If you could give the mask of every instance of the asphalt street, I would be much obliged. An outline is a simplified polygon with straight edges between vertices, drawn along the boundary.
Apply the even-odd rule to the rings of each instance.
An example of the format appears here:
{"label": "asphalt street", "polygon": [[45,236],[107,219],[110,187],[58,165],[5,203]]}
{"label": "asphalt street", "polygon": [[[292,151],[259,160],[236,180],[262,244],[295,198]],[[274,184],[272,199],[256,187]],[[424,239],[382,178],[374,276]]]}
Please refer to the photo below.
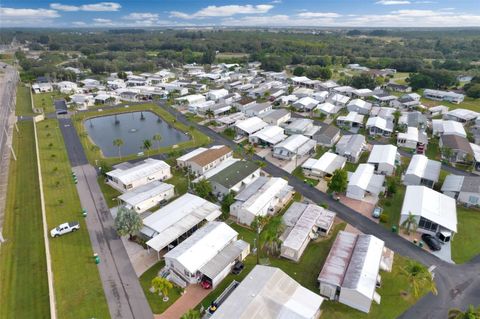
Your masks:
{"label": "asphalt street", "polygon": [[[429,267],[434,266],[435,281],[438,289],[438,295],[428,294],[399,317],[403,319],[430,319],[445,318],[449,308],[458,308],[465,309],[471,304],[480,305],[480,255],[465,264],[459,265],[450,264],[443,261],[392,232],[337,201],[315,188],[309,186],[297,178],[258,156],[254,156],[253,160],[263,160],[266,164],[265,171],[273,176],[285,178],[294,189],[304,196],[318,203],[327,203],[330,209],[336,212],[337,216],[366,234],[372,234],[385,241],[386,246],[396,253],[416,260]],[[208,128],[189,121],[182,114],[170,107],[166,107],[162,102],[158,104],[172,114],[181,122],[187,125],[192,125],[201,132],[212,138],[214,144],[225,144],[236,150],[237,145],[233,141],[229,140]]]}
{"label": "asphalt street", "polygon": [[149,319],[153,318],[153,314],[144,294],[124,246],[114,227],[114,222],[97,181],[97,173],[94,167],[89,165],[78,136],[70,118],[63,117],[58,120],[66,146],[69,159],[78,180],[77,188],[82,206],[87,210],[86,223],[94,252],[98,254],[101,260],[98,266],[110,313],[112,318],[131,319]]}
{"label": "asphalt street", "polygon": [[9,165],[11,156],[11,152],[8,145],[11,143],[12,126],[14,119],[14,114],[16,99],[16,88],[18,80],[18,74],[15,68],[12,67],[3,63],[0,63],[0,68],[2,72],[0,76],[0,244],[3,240],[2,231],[8,184]]}

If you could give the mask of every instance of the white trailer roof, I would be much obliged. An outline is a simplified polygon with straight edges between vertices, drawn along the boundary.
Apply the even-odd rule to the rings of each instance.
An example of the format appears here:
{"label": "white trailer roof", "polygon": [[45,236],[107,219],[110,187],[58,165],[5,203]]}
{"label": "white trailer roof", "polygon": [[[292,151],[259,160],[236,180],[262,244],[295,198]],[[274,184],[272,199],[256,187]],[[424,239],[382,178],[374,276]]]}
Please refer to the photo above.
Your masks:
{"label": "white trailer roof", "polygon": [[297,134],[290,136],[286,139],[280,143],[275,146],[275,148],[283,148],[293,153],[297,152],[298,154],[302,155],[303,147],[304,146],[311,150],[311,145],[315,146],[316,142],[303,135]]}
{"label": "white trailer roof", "polygon": [[311,319],[316,315],[324,299],[320,296],[303,287],[281,270],[277,268],[260,265],[257,265],[245,278],[240,284],[219,307],[216,312],[212,315],[211,319],[249,319],[253,318],[272,319]]}
{"label": "white trailer roof", "polygon": [[203,220],[211,221],[217,218],[221,215],[220,207],[204,199],[189,193],[187,193],[174,201],[155,212],[143,220],[144,226],[154,231],[156,235],[152,239],[147,242],[148,246],[158,251],[162,249],[199,223]]}
{"label": "white trailer roof", "polygon": [[123,184],[127,185],[139,179],[147,177],[161,170],[167,169],[171,167],[167,163],[161,160],[157,160],[152,158],[148,158],[143,161],[130,167],[125,169],[121,168],[121,167],[107,173],[107,175],[116,178],[122,182]]}
{"label": "white trailer roof", "polygon": [[325,152],[318,160],[310,158],[302,165],[302,168],[305,168],[326,173],[332,175],[335,170],[340,169],[345,165],[346,159],[345,157],[329,152]]}
{"label": "white trailer roof", "polygon": [[235,125],[236,127],[249,134],[254,133],[258,131],[267,126],[268,126],[268,124],[258,117],[255,116],[241,121],[238,121]]}
{"label": "white trailer roof", "polygon": [[421,216],[453,232],[457,232],[457,218],[456,203],[455,199],[424,186],[413,185],[415,186],[407,186],[407,187],[401,212],[402,215],[407,215],[411,213],[416,216]]}
{"label": "white trailer roof", "polygon": [[370,154],[367,162],[370,163],[387,163],[391,165],[395,165],[395,162],[397,154],[397,147],[393,145],[374,145]]}
{"label": "white trailer roof", "polygon": [[170,184],[158,181],[154,181],[144,185],[140,186],[125,193],[119,196],[118,198],[129,205],[134,206],[147,200],[158,195],[168,191],[174,188],[174,186]]}
{"label": "white trailer roof", "polygon": [[274,125],[269,125],[250,136],[255,137],[256,137],[261,140],[274,145],[280,142],[286,138],[288,137],[284,134],[284,129],[278,126]]}
{"label": "white trailer roof", "polygon": [[205,265],[221,251],[233,240],[237,237],[238,233],[225,223],[221,222],[210,222],[200,229],[173,249],[164,255],[164,258],[170,258],[175,259],[187,269],[191,273],[195,273]]}
{"label": "white trailer roof", "polygon": [[384,242],[372,235],[359,234],[355,234],[343,231],[340,231],[337,236],[333,244],[326,261],[318,277],[318,281],[331,284],[337,286],[356,290],[368,298],[373,299],[379,268],[384,246]]}
{"label": "white trailer roof", "polygon": [[441,168],[441,164],[440,162],[428,159],[425,155],[417,154],[413,155],[406,172],[406,176],[410,174],[433,181],[437,182],[438,180]]}
{"label": "white trailer roof", "polygon": [[[284,190],[288,187],[288,182],[281,178],[272,177],[264,179],[263,185],[253,194],[246,199],[242,205],[242,207],[250,212],[255,215],[257,215],[261,209],[270,204],[272,199],[282,194]],[[242,192],[240,193],[243,197],[243,192]],[[255,187],[259,187],[256,184]],[[245,191],[249,188],[248,188],[243,191]]]}

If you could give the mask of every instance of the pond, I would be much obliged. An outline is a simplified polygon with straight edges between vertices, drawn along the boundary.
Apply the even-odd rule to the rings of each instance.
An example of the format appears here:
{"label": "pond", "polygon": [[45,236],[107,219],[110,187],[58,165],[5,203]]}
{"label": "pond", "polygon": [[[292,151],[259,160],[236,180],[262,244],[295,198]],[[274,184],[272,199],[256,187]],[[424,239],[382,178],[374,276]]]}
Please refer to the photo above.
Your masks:
{"label": "pond", "polygon": [[[143,141],[149,139],[152,145],[151,149],[174,145],[191,139],[187,134],[175,128],[153,112],[143,111],[96,117],[89,119],[84,122],[84,126],[93,142],[101,149],[104,157],[118,157],[118,147],[113,145],[113,141],[117,139],[123,140],[123,144],[120,149],[122,156],[127,155],[136,154],[140,152],[146,152],[143,148]],[[161,136],[161,141],[154,141],[153,136],[157,134]]]}

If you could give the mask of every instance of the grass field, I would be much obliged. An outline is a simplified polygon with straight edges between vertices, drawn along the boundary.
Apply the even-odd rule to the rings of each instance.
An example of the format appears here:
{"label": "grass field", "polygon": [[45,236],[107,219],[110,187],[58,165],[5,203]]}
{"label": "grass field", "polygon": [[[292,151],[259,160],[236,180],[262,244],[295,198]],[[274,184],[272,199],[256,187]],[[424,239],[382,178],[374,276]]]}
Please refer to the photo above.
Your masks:
{"label": "grass field", "polygon": [[[364,313],[337,302],[329,301],[325,301],[322,305],[322,319],[353,319],[374,318],[391,319],[396,318],[415,303],[420,298],[414,298],[409,291],[409,284],[408,280],[402,273],[402,269],[407,264],[408,259],[396,254],[394,260],[392,272],[381,272],[382,280],[382,286],[376,290],[381,297],[381,304],[379,305],[373,301],[369,314]],[[421,297],[428,292],[425,290],[420,293]]]}
{"label": "grass field", "polygon": [[209,137],[200,132],[192,127],[188,127],[180,122],[176,121],[175,117],[165,110],[154,104],[143,104],[141,105],[133,105],[126,108],[118,108],[109,110],[105,110],[101,112],[96,111],[81,113],[75,116],[74,124],[76,129],[80,136],[81,141],[89,161],[93,163],[97,160],[102,160],[110,165],[129,160],[138,159],[138,156],[134,154],[120,158],[116,157],[107,158],[103,157],[100,150],[94,147],[95,146],[87,135],[83,123],[86,119],[98,116],[102,116],[129,112],[142,111],[150,111],[156,114],[176,128],[184,132],[188,132],[192,139],[178,144],[174,149],[173,146],[163,147],[156,149],[149,150],[149,156],[162,153],[167,153],[173,150],[180,150],[197,147],[208,144],[210,141]]}
{"label": "grass field", "polygon": [[143,274],[141,275],[140,279],[140,283],[151,308],[154,314],[161,314],[177,300],[181,295],[182,289],[176,286],[170,291],[169,296],[169,300],[166,302],[163,301],[163,296],[161,296],[157,293],[153,293],[150,291],[152,279],[156,277],[161,269],[165,266],[165,262],[161,261],[153,266]]}
{"label": "grass field", "polygon": [[13,145],[16,152],[17,161],[11,160],[10,167],[6,211],[3,229],[3,235],[6,240],[0,247],[0,318],[20,318],[31,319],[50,318],[46,264],[39,191],[35,145],[33,131],[33,122],[18,122],[19,132],[14,131]]}
{"label": "grass field", "polygon": [[[421,103],[426,106],[429,107],[435,106],[442,105],[449,107],[449,110],[457,109],[460,108],[472,110],[478,112],[480,112],[480,99],[474,99],[469,97],[465,97],[464,101],[462,103],[458,104],[448,102],[444,101],[438,101],[427,99],[422,97],[421,99]],[[421,94],[421,92],[418,93]]]}
{"label": "grass field", "polygon": [[42,172],[48,228],[52,229],[62,223],[70,221],[80,221],[80,231],[49,240],[52,258],[52,265],[54,276],[54,284],[57,306],[58,318],[109,318],[109,312],[97,267],[92,257],[93,253],[86,225],[81,213],[81,206],[75,185],[72,180],[71,171],[63,139],[57,121],[52,119],[43,121],[37,125]]}
{"label": "grass field", "polygon": [[116,198],[122,194],[119,191],[112,187],[106,184],[104,175],[97,178],[101,190],[104,196],[108,206],[110,208],[117,206],[118,206],[118,202]]}
{"label": "grass field", "polygon": [[45,114],[51,113],[55,112],[54,101],[56,99],[62,99],[66,97],[68,95],[55,91],[51,92],[33,94],[33,101],[35,108],[39,108],[43,109]]}
{"label": "grass field", "polygon": [[452,243],[452,259],[457,263],[463,263],[468,261],[472,258],[480,253],[480,246],[478,240],[478,234],[480,222],[480,211],[461,207],[457,207],[457,211],[458,233],[454,237]]}
{"label": "grass field", "polygon": [[17,88],[17,100],[15,110],[16,115],[19,116],[26,116],[33,115],[33,112],[31,103],[30,92],[30,88],[20,85]]}

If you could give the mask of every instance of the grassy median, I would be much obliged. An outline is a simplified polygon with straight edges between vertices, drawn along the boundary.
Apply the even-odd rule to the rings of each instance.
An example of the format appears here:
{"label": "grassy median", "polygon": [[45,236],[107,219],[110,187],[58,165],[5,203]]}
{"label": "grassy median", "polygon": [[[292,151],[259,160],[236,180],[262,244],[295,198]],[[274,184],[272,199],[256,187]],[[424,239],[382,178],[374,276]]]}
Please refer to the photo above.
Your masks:
{"label": "grassy median", "polygon": [[22,85],[18,85],[17,90],[16,96],[17,102],[15,108],[15,114],[18,116],[29,116],[34,115],[32,108],[31,101],[30,92],[30,88]]}
{"label": "grassy median", "polygon": [[46,261],[43,234],[39,187],[38,184],[36,154],[32,122],[18,122],[19,132],[14,131],[13,145],[17,156],[17,161],[11,160],[9,169],[8,192],[3,230],[3,235],[6,242],[0,245],[0,318],[50,318]]}
{"label": "grassy median", "polygon": [[37,128],[47,217],[48,229],[52,229],[62,223],[72,221],[80,222],[80,231],[51,239],[50,244],[58,318],[110,318],[109,312],[97,267],[92,257],[93,253],[89,236],[84,219],[81,214],[81,207],[75,184],[72,179],[71,170],[63,139],[57,120],[52,119],[38,123]]}

